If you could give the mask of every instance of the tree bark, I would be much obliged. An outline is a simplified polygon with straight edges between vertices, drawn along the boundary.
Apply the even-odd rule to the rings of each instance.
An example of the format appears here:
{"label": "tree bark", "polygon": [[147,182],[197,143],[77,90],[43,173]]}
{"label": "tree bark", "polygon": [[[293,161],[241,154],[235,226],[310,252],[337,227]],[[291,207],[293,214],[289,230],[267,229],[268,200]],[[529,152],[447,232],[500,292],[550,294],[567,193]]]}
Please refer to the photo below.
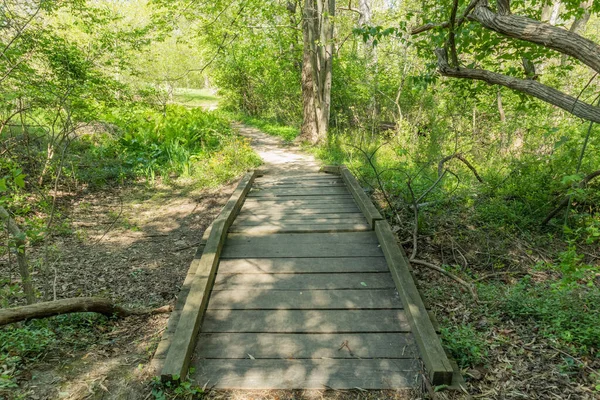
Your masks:
{"label": "tree bark", "polygon": [[600,45],[573,32],[525,17],[512,14],[503,14],[494,13],[488,6],[486,1],[480,1],[468,18],[475,21],[488,28],[508,37],[524,40],[559,52],[577,59],[597,72],[600,72]]}
{"label": "tree bark", "polygon": [[325,139],[327,134],[330,112],[330,99],[332,79],[333,39],[333,22],[331,18],[335,16],[335,0],[305,0],[303,16],[303,26],[304,44],[302,78],[304,117],[300,138],[314,144]]}
{"label": "tree bark", "polygon": [[22,232],[6,210],[0,206],[0,219],[7,225],[9,233],[14,236],[17,256],[17,262],[22,282],[23,290],[26,296],[26,300],[28,304],[33,304],[35,300],[34,292],[29,271],[29,267],[27,261],[25,249],[26,245],[26,241],[24,233]]}
{"label": "tree bark", "polygon": [[31,319],[45,318],[64,314],[82,312],[90,312],[99,313],[109,317],[116,316],[121,318],[133,315],[138,315],[166,313],[171,311],[171,306],[166,306],[155,309],[145,310],[137,310],[127,309],[116,305],[109,299],[93,297],[88,298],[82,297],[77,298],[71,298],[6,309],[0,310],[0,326]]}
{"label": "tree bark", "polygon": [[570,113],[576,116],[596,123],[600,123],[600,108],[583,102],[558,90],[540,83],[534,80],[524,79],[520,79],[500,74],[485,70],[475,69],[453,68],[449,66],[446,53],[444,49],[436,49],[436,53],[438,60],[438,69],[442,75],[452,77],[459,78],[480,80],[492,84],[501,85],[509,88],[532,96],[561,108]]}

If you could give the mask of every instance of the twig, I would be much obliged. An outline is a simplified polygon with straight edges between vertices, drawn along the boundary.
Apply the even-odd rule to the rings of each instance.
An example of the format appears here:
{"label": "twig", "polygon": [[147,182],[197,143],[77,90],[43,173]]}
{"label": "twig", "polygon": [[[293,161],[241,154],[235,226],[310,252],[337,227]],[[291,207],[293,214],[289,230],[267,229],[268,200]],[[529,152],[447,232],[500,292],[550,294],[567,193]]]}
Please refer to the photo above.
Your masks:
{"label": "twig", "polygon": [[475,301],[479,301],[477,293],[473,285],[472,285],[455,275],[436,265],[423,260],[415,259],[411,259],[409,263],[421,265],[425,266],[442,274],[448,277],[462,285],[469,290]]}
{"label": "twig", "polygon": [[505,271],[501,272],[494,272],[486,274],[472,281],[475,282],[479,282],[487,279],[492,277],[496,277],[502,275],[526,275],[527,273],[528,272],[520,271]]}
{"label": "twig", "polygon": [[113,227],[115,224],[119,219],[122,214],[123,210],[123,200],[121,196],[119,196],[120,204],[120,209],[119,213],[109,226],[104,232],[102,236],[91,244],[92,245],[98,244],[106,235]]}

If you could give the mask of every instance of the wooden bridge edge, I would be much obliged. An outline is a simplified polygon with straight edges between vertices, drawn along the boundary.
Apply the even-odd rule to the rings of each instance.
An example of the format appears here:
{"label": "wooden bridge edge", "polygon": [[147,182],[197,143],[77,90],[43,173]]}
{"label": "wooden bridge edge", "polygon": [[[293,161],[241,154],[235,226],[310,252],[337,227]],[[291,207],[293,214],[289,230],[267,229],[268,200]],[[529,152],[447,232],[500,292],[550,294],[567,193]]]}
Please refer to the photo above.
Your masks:
{"label": "wooden bridge edge", "polygon": [[340,166],[339,170],[343,180],[361,210],[367,219],[368,223],[373,231],[375,228],[375,222],[384,219],[368,197],[353,174],[349,170],[346,166]]}
{"label": "wooden bridge edge", "polygon": [[[418,346],[430,380],[433,385],[452,385],[458,378],[453,367],[444,350],[431,318],[413,278],[412,270],[404,252],[399,246],[389,224],[384,219],[364,191],[354,176],[344,165],[337,167],[340,174],[369,223],[375,231],[402,302]],[[327,172],[334,173],[334,167],[329,166]],[[322,171],[326,171],[324,166]]]}
{"label": "wooden bridge edge", "polygon": [[170,346],[172,337],[177,326],[191,286],[198,268],[199,261],[201,258],[212,229],[212,222],[205,230],[198,246],[196,252],[188,270],[185,280],[180,289],[175,306],[168,320],[167,326],[163,333],[160,341],[155,351],[150,364],[151,373],[156,376],[159,375],[164,365],[165,359]]}
{"label": "wooden bridge edge", "polygon": [[217,218],[214,220],[200,259],[193,260],[192,265],[197,262],[197,267],[175,330],[170,339],[170,343],[165,343],[169,346],[164,361],[159,363],[163,365],[160,374],[162,381],[184,379],[187,375],[191,356],[195,346],[198,332],[201,326],[215,278],[220,255],[230,226],[241,208],[247,194],[251,187],[253,182],[257,175],[257,171],[250,171],[242,178],[232,195]]}
{"label": "wooden bridge edge", "polygon": [[398,245],[395,237],[387,221],[380,220],[375,222],[375,231],[386,259],[412,329],[430,380],[433,385],[452,385],[454,370],[442,346],[424,303],[413,279],[408,261],[404,252]]}

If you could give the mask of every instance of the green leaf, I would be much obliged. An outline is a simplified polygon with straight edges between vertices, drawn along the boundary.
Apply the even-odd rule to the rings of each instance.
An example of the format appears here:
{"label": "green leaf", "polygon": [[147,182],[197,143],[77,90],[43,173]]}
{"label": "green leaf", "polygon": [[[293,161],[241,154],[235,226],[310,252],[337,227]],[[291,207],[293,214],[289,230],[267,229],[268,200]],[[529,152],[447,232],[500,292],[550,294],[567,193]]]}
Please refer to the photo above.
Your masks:
{"label": "green leaf", "polygon": [[1,178],[3,179],[0,179],[0,192],[5,192],[7,189],[6,183],[6,179],[5,178]]}
{"label": "green leaf", "polygon": [[24,178],[25,180],[25,175],[23,174],[19,174],[21,175],[15,176],[14,181],[17,186],[21,188],[23,188],[25,187],[25,183]]}

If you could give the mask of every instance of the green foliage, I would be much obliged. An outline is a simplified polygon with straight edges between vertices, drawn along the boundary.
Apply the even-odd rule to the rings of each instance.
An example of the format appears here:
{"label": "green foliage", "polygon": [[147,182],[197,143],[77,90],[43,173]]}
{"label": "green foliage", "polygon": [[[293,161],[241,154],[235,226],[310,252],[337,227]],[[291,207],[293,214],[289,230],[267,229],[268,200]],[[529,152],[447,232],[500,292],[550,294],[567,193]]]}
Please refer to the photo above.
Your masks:
{"label": "green foliage", "polygon": [[[152,394],[155,400],[162,400],[179,398],[192,399],[199,399],[203,398],[205,393],[204,389],[192,383],[190,379],[182,380],[177,376],[173,376],[173,381],[162,382],[159,376],[152,380]],[[194,368],[190,368],[189,374],[194,373]]]}
{"label": "green foliage", "polygon": [[66,349],[73,350],[83,349],[98,340],[106,329],[107,318],[99,315],[90,313],[78,313],[76,314],[63,315],[42,320],[36,320],[23,324],[14,324],[0,328],[0,365],[5,366],[4,370],[10,372],[0,376],[0,388],[16,387],[16,376],[30,363],[34,362],[49,352],[60,352]]}
{"label": "green foliage", "polygon": [[80,146],[85,157],[94,165],[93,169],[78,170],[80,179],[97,183],[101,183],[113,180],[121,181],[133,177],[143,177],[151,181],[161,177],[164,181],[179,176],[195,178],[201,186],[214,186],[228,181],[237,176],[247,169],[260,163],[258,157],[254,154],[245,140],[235,135],[230,127],[229,120],[215,112],[207,112],[200,108],[188,109],[182,106],[170,105],[166,109],[164,114],[143,106],[117,109],[105,119],[117,129],[114,134],[105,133],[84,137]]}
{"label": "green foliage", "polygon": [[587,288],[574,284],[567,286],[560,286],[545,284],[536,284],[526,278],[516,285],[507,289],[504,301],[499,305],[508,317],[531,324],[532,328],[540,335],[563,344],[578,354],[596,355],[592,353],[600,348],[600,290],[596,287]]}
{"label": "green foliage", "polygon": [[300,132],[298,128],[291,126],[278,123],[275,121],[239,114],[234,117],[246,124],[255,127],[268,134],[280,137],[286,141],[289,142],[293,141],[298,136]]}
{"label": "green foliage", "polygon": [[444,327],[441,331],[443,344],[450,352],[453,357],[461,368],[479,365],[485,363],[487,354],[487,344],[485,338],[485,333],[478,331],[471,325],[464,325],[462,326]]}

